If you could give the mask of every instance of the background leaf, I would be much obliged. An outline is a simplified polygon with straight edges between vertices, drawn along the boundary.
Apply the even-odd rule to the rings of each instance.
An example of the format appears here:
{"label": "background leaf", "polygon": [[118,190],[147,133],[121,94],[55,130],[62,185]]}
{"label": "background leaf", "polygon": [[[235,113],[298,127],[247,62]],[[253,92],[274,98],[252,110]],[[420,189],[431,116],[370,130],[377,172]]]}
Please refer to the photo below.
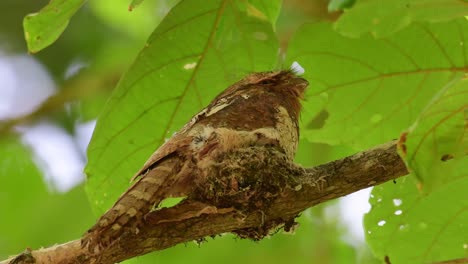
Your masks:
{"label": "background leaf", "polygon": [[408,176],[394,183],[390,182],[373,188],[370,200],[373,209],[364,217],[364,224],[366,231],[366,239],[369,245],[379,259],[383,260],[387,255],[392,264],[421,263],[429,263],[464,258],[468,253],[466,246],[466,230],[468,230],[468,201],[465,196],[468,185],[466,178],[445,185],[436,191],[424,196],[417,191],[415,177]]}
{"label": "background leaf", "polygon": [[331,25],[326,23],[308,24],[302,27],[291,41],[286,59],[289,65],[294,61],[298,61],[305,69],[305,77],[310,83],[302,117],[303,136],[312,141],[333,144],[348,144],[361,149],[397,138],[400,132],[411,125],[431,98],[452,79],[468,71],[468,46],[465,40],[468,29],[468,23],[463,19],[447,23],[429,24],[416,24],[385,39],[375,39],[369,35],[356,39],[346,38],[331,29]]}
{"label": "background leaf", "polygon": [[433,189],[449,182],[458,180],[462,177],[468,178],[468,158],[468,140],[466,130],[468,126],[468,102],[466,98],[468,93],[468,77],[464,76],[461,80],[454,80],[438,93],[424,110],[416,122],[410,129],[406,137],[406,143],[403,143],[407,151],[406,155],[403,155],[410,168],[418,179],[425,191],[430,191]]}
{"label": "background leaf", "polygon": [[256,16],[261,19],[266,18],[273,26],[274,27],[279,16],[281,9],[281,5],[282,1],[280,0],[270,1],[272,0],[247,0],[247,13],[251,16]]}
{"label": "background leaf", "polygon": [[[118,32],[124,32],[140,40],[144,43],[155,28],[160,22],[164,16],[175,4],[179,0],[168,0],[146,1],[138,4],[130,13],[129,8],[132,8],[133,3],[129,4],[130,0],[100,0],[98,1],[90,1],[87,5],[94,13],[97,16],[104,21],[114,30]],[[135,2],[142,2],[140,0]],[[139,45],[138,49],[142,47]]]}
{"label": "background leaf", "polygon": [[28,148],[22,145],[16,136],[9,135],[0,137],[0,244],[0,260],[15,252],[22,252],[26,247],[39,248],[43,246],[66,242],[78,238],[93,222],[92,213],[86,198],[83,186],[79,186],[64,194],[52,193],[45,183],[39,170],[34,163]]}
{"label": "background leaf", "polygon": [[352,7],[356,1],[354,0],[330,0],[329,4],[328,5],[328,10],[329,12],[333,12],[341,10]]}
{"label": "background leaf", "polygon": [[343,14],[335,24],[335,29],[343,35],[357,37],[368,31],[377,37],[383,37],[388,36],[408,26],[413,22],[421,22],[425,21],[438,22],[464,17],[468,15],[468,2],[456,0],[369,0],[365,1],[359,1],[350,9]]}
{"label": "background leaf", "polygon": [[88,178],[87,189],[91,201],[96,212],[101,213],[112,205],[115,200],[129,185],[129,179],[138,169],[156,148],[206,105],[220,91],[249,72],[271,70],[276,63],[278,44],[270,23],[244,12],[247,8],[246,2],[225,0],[211,1],[203,5],[194,0],[187,0],[179,3],[165,18],[154,32],[132,66],[122,79],[99,118],[88,152],[89,161],[86,170]]}
{"label": "background leaf", "polygon": [[37,52],[52,44],[60,36],[67,26],[70,19],[75,13],[87,0],[51,0],[49,4],[42,9],[37,13],[30,14],[25,17],[23,23],[25,36],[29,51],[33,53]]}
{"label": "background leaf", "polygon": [[130,4],[128,9],[129,11],[133,11],[133,9],[139,6],[144,0],[132,0]]}

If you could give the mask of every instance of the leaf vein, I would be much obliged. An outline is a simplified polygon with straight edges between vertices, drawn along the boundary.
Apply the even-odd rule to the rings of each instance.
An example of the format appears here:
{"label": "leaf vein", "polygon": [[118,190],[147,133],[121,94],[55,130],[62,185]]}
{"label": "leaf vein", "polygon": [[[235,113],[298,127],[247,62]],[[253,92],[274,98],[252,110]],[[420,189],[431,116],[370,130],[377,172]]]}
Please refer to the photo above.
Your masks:
{"label": "leaf vein", "polygon": [[432,40],[440,50],[446,59],[449,64],[450,64],[452,68],[455,68],[456,66],[455,64],[450,57],[447,52],[443,45],[440,43],[439,39],[435,36],[433,32],[426,27],[425,25],[419,24],[418,24],[430,37]]}
{"label": "leaf vein", "polygon": [[200,66],[205,58],[212,41],[221,19],[222,14],[225,8],[227,0],[221,1],[221,3],[219,8],[209,36],[202,52],[199,60],[192,73],[192,74],[183,91],[181,97],[176,106],[170,117],[168,122],[161,136],[160,135],[159,146],[162,142],[162,141],[169,130],[171,126],[174,121],[175,117],[178,112],[180,108],[181,103],[185,97],[189,88],[193,82],[197,73],[199,72]]}

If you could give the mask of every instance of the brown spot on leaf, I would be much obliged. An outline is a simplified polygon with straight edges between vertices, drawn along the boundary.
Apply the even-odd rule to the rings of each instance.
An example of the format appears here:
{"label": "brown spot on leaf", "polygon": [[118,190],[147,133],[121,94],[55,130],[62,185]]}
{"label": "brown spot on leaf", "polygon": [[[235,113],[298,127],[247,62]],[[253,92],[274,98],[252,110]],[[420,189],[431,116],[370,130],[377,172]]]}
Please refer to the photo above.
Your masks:
{"label": "brown spot on leaf", "polygon": [[403,132],[400,136],[400,137],[397,143],[397,146],[400,151],[403,157],[407,155],[407,149],[406,144],[408,132]]}
{"label": "brown spot on leaf", "polygon": [[451,154],[445,154],[441,156],[441,161],[442,161],[444,162],[454,158],[455,157]]}

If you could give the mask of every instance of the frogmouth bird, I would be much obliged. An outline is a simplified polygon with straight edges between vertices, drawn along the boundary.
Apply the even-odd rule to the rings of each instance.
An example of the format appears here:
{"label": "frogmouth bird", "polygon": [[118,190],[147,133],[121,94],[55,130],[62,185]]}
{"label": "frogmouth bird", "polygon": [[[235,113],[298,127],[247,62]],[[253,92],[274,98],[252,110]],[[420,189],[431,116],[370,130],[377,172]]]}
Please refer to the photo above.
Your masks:
{"label": "frogmouth bird", "polygon": [[285,154],[288,159],[292,161],[297,147],[299,134],[298,121],[301,108],[301,101],[308,82],[289,71],[275,71],[271,72],[252,73],[229,87],[215,98],[207,107],[197,114],[178,132],[153,153],[149,159],[134,177],[134,183],[83,237],[82,245],[87,247],[92,252],[98,252],[116,240],[125,232],[139,233],[138,227],[145,221],[145,215],[155,209],[162,200],[169,197],[183,197],[188,195],[192,190],[197,177],[201,177],[199,172],[208,168],[216,158],[223,154],[233,150],[254,146],[275,147]]}

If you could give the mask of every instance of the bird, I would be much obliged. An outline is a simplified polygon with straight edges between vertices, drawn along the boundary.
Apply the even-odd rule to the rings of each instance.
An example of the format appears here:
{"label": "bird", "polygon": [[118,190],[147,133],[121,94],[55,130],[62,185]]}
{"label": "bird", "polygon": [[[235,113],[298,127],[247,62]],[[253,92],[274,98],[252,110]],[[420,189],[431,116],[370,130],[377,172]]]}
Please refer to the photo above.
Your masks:
{"label": "bird", "polygon": [[107,247],[115,241],[125,232],[137,233],[147,214],[155,210],[164,199],[171,197],[186,197],[193,189],[194,183],[203,171],[209,169],[215,159],[228,152],[254,146],[272,146],[284,153],[288,160],[293,161],[299,138],[299,119],[302,101],[308,82],[289,70],[251,73],[230,86],[213,99],[209,105],[191,118],[184,126],[154,152],[133,178],[133,184],[126,190],[109,210],[100,217],[94,226],[89,229],[82,239],[82,246],[95,253]]}

